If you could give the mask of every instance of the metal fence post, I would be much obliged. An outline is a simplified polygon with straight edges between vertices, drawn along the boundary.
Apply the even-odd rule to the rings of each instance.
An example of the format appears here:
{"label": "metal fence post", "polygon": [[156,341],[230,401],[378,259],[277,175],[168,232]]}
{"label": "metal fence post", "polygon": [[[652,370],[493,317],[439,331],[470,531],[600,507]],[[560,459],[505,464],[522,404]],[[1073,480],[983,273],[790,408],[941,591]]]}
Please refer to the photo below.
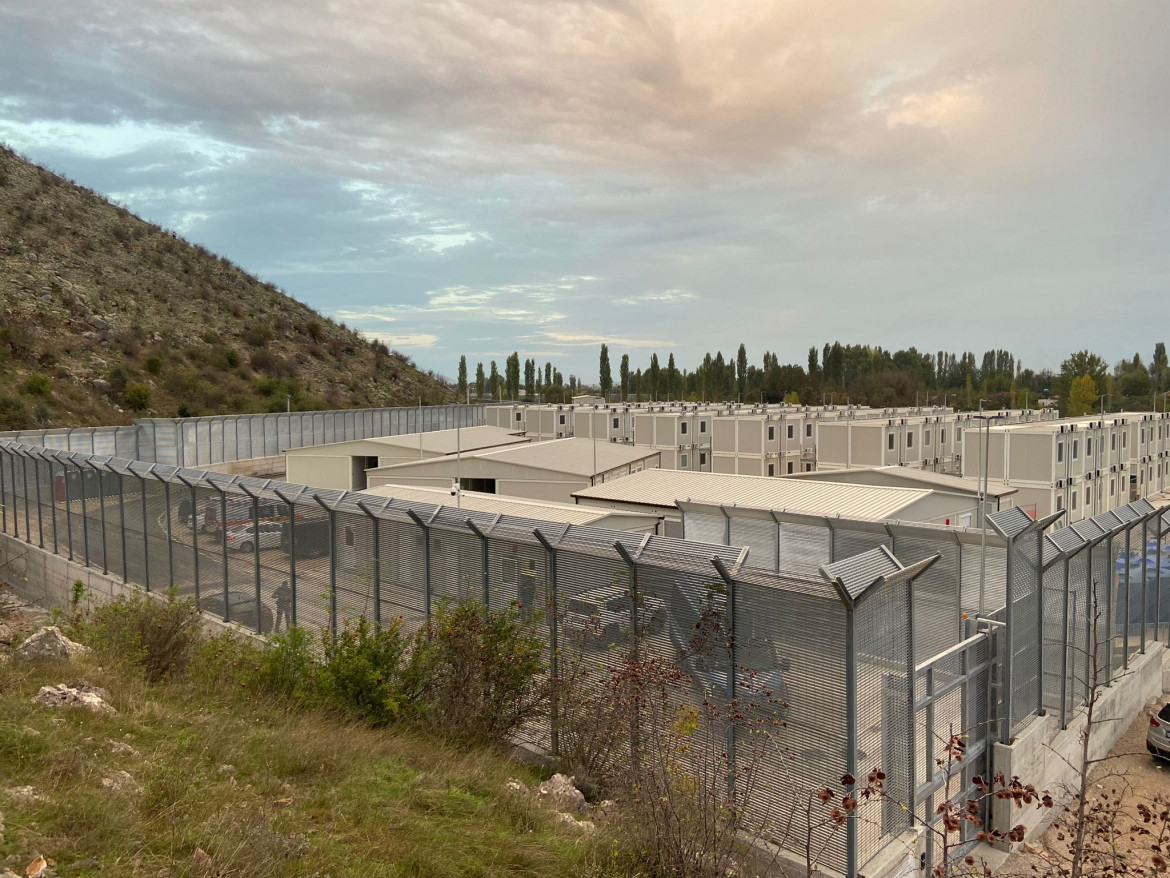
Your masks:
{"label": "metal fence post", "polygon": [[1044,635],[1044,580],[1043,553],[1044,527],[1036,527],[1036,534],[1037,541],[1036,550],[1036,600],[1037,608],[1036,615],[1037,659],[1037,701],[1036,708],[1038,715],[1046,715],[1046,709],[1044,699],[1045,688]]}
{"label": "metal fence post", "polygon": [[47,452],[43,450],[37,452],[37,456],[41,458],[46,464],[48,469],[50,502],[53,512],[52,517],[53,551],[55,554],[59,554],[59,544],[58,527],[56,515],[56,505],[57,501],[56,494],[55,478],[52,459],[46,456]]}
{"label": "metal fence post", "polygon": [[1067,729],[1068,719],[1067,699],[1069,658],[1070,590],[1070,561],[1067,555],[1062,554],[1063,570],[1062,626],[1062,669],[1060,679],[1060,720],[1062,729]]}
{"label": "metal fence post", "polygon": [[737,661],[735,637],[736,625],[736,583],[720,558],[715,556],[710,560],[726,587],[727,642],[728,658],[727,678],[728,710],[729,714],[726,718],[727,726],[725,730],[727,759],[727,774],[728,796],[733,800],[737,798],[736,773],[737,775],[736,732],[733,717],[736,710],[734,703],[737,698]]}
{"label": "metal fence post", "polygon": [[256,626],[257,633],[264,633],[262,623],[261,565],[260,554],[260,536],[259,497],[241,482],[237,486],[251,498],[254,559],[254,579]]}
{"label": "metal fence post", "polygon": [[11,452],[9,447],[7,445],[0,447],[0,530],[7,534],[7,512],[6,481],[4,475],[4,462],[11,462]]}
{"label": "metal fence post", "polygon": [[[845,784],[844,795],[853,796],[857,776],[857,698],[858,694],[855,625],[855,615],[852,607],[845,607],[845,652],[846,656],[845,675],[846,727],[846,773],[851,782]],[[858,874],[858,840],[857,811],[855,807],[846,817],[846,877],[855,878]]]}
{"label": "metal fence post", "polygon": [[108,556],[105,505],[105,494],[104,481],[102,477],[102,472],[92,460],[85,460],[97,477],[99,492],[99,502],[101,537],[102,555],[102,573],[108,575]]}
{"label": "metal fence post", "polygon": [[[471,519],[467,519],[466,524],[481,541],[482,584],[481,582],[482,598],[485,614],[490,611],[489,564],[489,541],[488,533],[484,531]],[[501,516],[497,514],[489,528],[489,532]]]}
{"label": "metal fence post", "polygon": [[288,551],[289,577],[291,596],[289,619],[285,621],[286,629],[296,626],[298,598],[297,600],[296,551],[295,533],[296,529],[296,507],[292,498],[288,497],[278,489],[273,488],[274,494],[288,505]]}
{"label": "metal fence post", "polygon": [[551,608],[549,615],[550,635],[550,679],[552,683],[550,697],[550,748],[553,756],[559,756],[559,660],[558,623],[559,607],[557,585],[557,553],[555,545],[538,529],[534,529],[533,534],[546,550],[547,554],[549,589],[549,597]]}
{"label": "metal fence post", "polygon": [[33,466],[36,499],[38,527],[38,546],[43,549],[44,547],[44,532],[42,510],[42,502],[40,481],[39,474],[39,467],[31,452],[25,452]]}
{"label": "metal fence post", "polygon": [[[198,605],[201,595],[198,534],[198,499],[195,485],[177,471],[174,476],[189,488],[191,495],[191,517],[190,521],[192,533],[193,561],[193,571],[195,599]],[[172,568],[172,582],[173,580],[173,566]]]}
{"label": "metal fence post", "polygon": [[408,509],[407,514],[421,528],[423,539],[423,582],[424,616],[426,628],[426,636],[429,641],[431,637],[430,625],[431,621],[431,582],[430,559],[430,545],[429,541],[430,523],[424,520],[412,509]]}
{"label": "metal fence post", "polygon": [[[380,536],[379,515],[373,511],[362,501],[358,501],[357,505],[370,518],[373,531],[373,556],[372,560],[373,576],[374,623],[376,631],[380,629],[382,624],[381,613],[381,543]],[[388,499],[384,501],[380,512],[384,512],[392,500]]]}
{"label": "metal fence post", "polygon": [[332,639],[336,639],[337,631],[337,582],[336,533],[335,510],[324,502],[318,495],[312,497],[327,512],[329,539],[329,598],[330,634]]}
{"label": "metal fence post", "polygon": [[1146,614],[1147,600],[1147,589],[1148,527],[1151,516],[1147,515],[1142,518],[1141,563],[1141,618],[1140,651],[1143,655],[1146,651],[1147,631],[1147,618]]}
{"label": "metal fence post", "polygon": [[1006,546],[1005,568],[1006,574],[1005,592],[1006,596],[1003,638],[1006,646],[1002,670],[1003,692],[1002,698],[1003,713],[1000,719],[1000,743],[1009,744],[1011,740],[1013,701],[1014,632],[1013,619],[1014,590],[1013,583],[1013,561],[1015,553],[1015,542],[1005,538]]}
{"label": "metal fence post", "polygon": [[[1157,525],[1155,529],[1157,541],[1156,545],[1155,588],[1155,640],[1161,640],[1161,598],[1162,594],[1161,571],[1162,564],[1163,514],[1160,508],[1156,518]],[[1170,634],[1170,626],[1168,626],[1168,634]]]}
{"label": "metal fence post", "polygon": [[[210,482],[210,487],[220,495],[220,542],[223,585],[223,593],[224,620],[231,622],[231,610],[229,596],[229,567],[227,541],[227,507],[226,492],[218,485]],[[209,443],[208,447],[210,455],[211,444],[210,423],[208,429]]]}
{"label": "metal fence post", "polygon": [[24,499],[25,515],[25,540],[31,544],[31,521],[29,505],[29,495],[27,469],[26,459],[18,448],[17,453],[21,463],[21,485]]}
{"label": "metal fence post", "polygon": [[119,523],[121,556],[122,560],[122,574],[124,583],[128,582],[128,563],[126,545],[125,507],[124,502],[124,482],[121,475],[110,464],[108,460],[103,464],[111,474],[117,476],[118,480]]}
{"label": "metal fence post", "polygon": [[1125,551],[1126,559],[1124,579],[1125,590],[1124,601],[1124,627],[1123,656],[1123,670],[1129,670],[1129,653],[1131,618],[1130,596],[1131,584],[1130,572],[1131,568],[1131,528],[1126,524],[1125,531]]}
{"label": "metal fence post", "polygon": [[76,467],[75,472],[80,488],[82,506],[81,511],[83,534],[83,560],[86,567],[90,566],[87,506],[86,489],[85,485],[86,479],[86,472],[84,467],[78,462],[71,452],[69,463]]}
{"label": "metal fence post", "polygon": [[[144,566],[144,585],[147,593],[151,592],[149,557],[149,531],[147,497],[146,482],[146,476],[131,472],[139,479],[140,486],[141,506],[143,529]],[[154,463],[147,468],[147,475],[153,470]]]}

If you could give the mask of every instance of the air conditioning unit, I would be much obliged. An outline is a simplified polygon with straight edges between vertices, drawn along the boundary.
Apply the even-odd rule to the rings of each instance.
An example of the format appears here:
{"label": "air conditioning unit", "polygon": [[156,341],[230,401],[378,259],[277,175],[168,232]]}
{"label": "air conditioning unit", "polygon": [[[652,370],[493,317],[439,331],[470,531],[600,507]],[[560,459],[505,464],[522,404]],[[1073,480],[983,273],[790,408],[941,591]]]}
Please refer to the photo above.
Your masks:
{"label": "air conditioning unit", "polygon": [[1058,480],[1056,484],[1056,488],[1061,489],[1063,489],[1064,485],[1064,481],[1062,480]]}

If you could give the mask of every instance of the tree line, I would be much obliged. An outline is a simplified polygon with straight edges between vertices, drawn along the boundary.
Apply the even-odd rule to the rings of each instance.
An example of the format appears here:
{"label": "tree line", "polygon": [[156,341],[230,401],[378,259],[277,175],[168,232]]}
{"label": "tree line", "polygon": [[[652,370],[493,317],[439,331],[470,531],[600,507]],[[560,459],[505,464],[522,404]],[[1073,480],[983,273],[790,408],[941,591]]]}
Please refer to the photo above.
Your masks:
{"label": "tree line", "polygon": [[680,368],[672,351],[663,362],[655,351],[646,363],[633,363],[629,354],[621,354],[615,376],[608,344],[601,344],[596,385],[587,385],[571,374],[568,383],[550,361],[541,368],[534,359],[525,359],[522,369],[518,351],[507,357],[502,375],[493,359],[488,372],[478,362],[474,382],[469,384],[467,356],[459,358],[458,391],[464,398],[522,399],[561,403],[578,394],[595,392],[611,401],[718,401],[856,404],[883,407],[938,404],[975,410],[981,401],[990,408],[1057,406],[1062,414],[1075,416],[1098,410],[1148,409],[1165,405],[1164,395],[1170,388],[1170,371],[1165,343],[1157,343],[1147,364],[1138,352],[1110,368],[1104,358],[1088,350],[1072,352],[1057,371],[1028,369],[1009,349],[987,350],[978,358],[974,352],[921,352],[915,347],[893,351],[877,346],[834,342],[809,348],[805,363],[781,363],[777,353],[766,350],[758,363],[750,362],[745,344],[740,344],[734,356],[708,352],[692,369]]}

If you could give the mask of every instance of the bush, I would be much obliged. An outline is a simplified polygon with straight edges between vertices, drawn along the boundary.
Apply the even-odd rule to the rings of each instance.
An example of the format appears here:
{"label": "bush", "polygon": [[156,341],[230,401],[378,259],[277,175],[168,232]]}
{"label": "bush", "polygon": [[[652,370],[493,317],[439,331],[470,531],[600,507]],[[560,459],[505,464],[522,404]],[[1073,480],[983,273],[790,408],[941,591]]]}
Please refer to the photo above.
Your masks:
{"label": "bush", "polygon": [[525,721],[538,713],[548,693],[537,677],[544,669],[541,656],[543,644],[535,632],[536,621],[515,606],[500,612],[485,613],[481,603],[471,600],[456,604],[440,603],[430,627],[430,640],[422,632],[417,639],[405,677],[408,687],[418,690],[421,718],[426,724],[470,743],[500,743]]}
{"label": "bush", "polygon": [[162,369],[162,359],[158,356],[150,356],[145,359],[144,366],[147,372],[153,375],[159,375]]}
{"label": "bush", "polygon": [[324,656],[321,667],[319,688],[322,696],[331,704],[345,711],[353,713],[377,725],[383,725],[396,719],[406,710],[408,697],[404,692],[403,676],[408,640],[403,634],[401,619],[396,619],[378,630],[362,616],[352,627],[348,624],[334,639],[326,633],[322,637]]}
{"label": "bush", "polygon": [[39,373],[34,373],[28,377],[21,387],[21,393],[27,396],[48,397],[52,391],[52,380],[46,375]]}
{"label": "bush", "polygon": [[186,671],[199,639],[201,627],[199,614],[193,604],[181,599],[172,591],[165,600],[143,594],[122,598],[97,608],[77,626],[79,637],[107,660],[141,668],[147,681],[156,682],[179,675]]}
{"label": "bush", "polygon": [[19,430],[26,429],[33,423],[33,413],[26,401],[19,397],[0,396],[0,429],[9,430]]}
{"label": "bush", "polygon": [[142,383],[136,383],[127,387],[124,396],[125,402],[132,409],[136,411],[142,411],[149,407],[150,403],[150,390],[148,386]]}

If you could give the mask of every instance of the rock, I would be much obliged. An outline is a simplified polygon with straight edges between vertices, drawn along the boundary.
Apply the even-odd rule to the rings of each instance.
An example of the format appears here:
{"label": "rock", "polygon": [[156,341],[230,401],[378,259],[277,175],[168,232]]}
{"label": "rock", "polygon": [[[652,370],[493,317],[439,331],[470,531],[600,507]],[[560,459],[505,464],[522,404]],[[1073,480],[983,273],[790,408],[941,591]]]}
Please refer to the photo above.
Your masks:
{"label": "rock", "polygon": [[107,739],[107,743],[111,751],[115,754],[129,756],[135,758],[139,758],[141,754],[134,748],[130,745],[124,742]]}
{"label": "rock", "polygon": [[585,820],[579,821],[570,814],[556,810],[552,815],[555,822],[559,823],[585,833],[594,831],[596,827],[592,821]]}
{"label": "rock", "polygon": [[110,330],[110,325],[108,321],[98,316],[91,316],[88,321],[91,326],[96,330],[101,331]]}
{"label": "rock", "polygon": [[72,707],[80,707],[100,715],[114,715],[118,712],[97,692],[104,690],[92,691],[87,686],[83,689],[63,684],[42,687],[34,698],[34,703],[40,704],[49,708]]}
{"label": "rock", "polygon": [[141,788],[130,774],[124,771],[120,770],[113,772],[110,776],[101,778],[101,787],[117,792],[136,793],[141,792]]}
{"label": "rock", "polygon": [[90,381],[91,386],[96,390],[104,392],[109,390],[111,387],[110,382],[104,379],[94,379]]}
{"label": "rock", "polygon": [[504,786],[505,792],[521,794],[528,792],[527,786],[517,779],[509,779]]}
{"label": "rock", "polygon": [[5,791],[11,798],[26,806],[30,806],[41,802],[45,799],[36,788],[31,786],[22,786],[9,788]]}
{"label": "rock", "polygon": [[538,799],[544,805],[557,811],[576,812],[584,810],[585,804],[585,798],[573,783],[573,778],[559,773],[553,775],[550,779],[540,784],[538,792]]}
{"label": "rock", "polygon": [[47,626],[38,630],[23,642],[13,655],[16,661],[30,661],[68,658],[89,653],[91,649],[69,639],[55,626]]}
{"label": "rock", "polygon": [[218,767],[219,773],[229,776],[234,776],[236,773],[236,768],[230,764],[223,764]]}

